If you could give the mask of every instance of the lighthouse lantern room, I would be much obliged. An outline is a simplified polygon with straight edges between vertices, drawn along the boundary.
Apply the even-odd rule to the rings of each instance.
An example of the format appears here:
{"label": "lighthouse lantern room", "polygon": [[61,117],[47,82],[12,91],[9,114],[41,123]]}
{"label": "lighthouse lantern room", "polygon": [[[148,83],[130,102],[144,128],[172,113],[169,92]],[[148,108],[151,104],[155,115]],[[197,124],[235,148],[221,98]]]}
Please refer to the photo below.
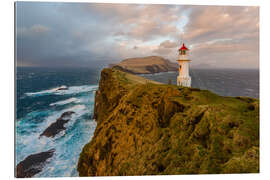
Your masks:
{"label": "lighthouse lantern room", "polygon": [[179,56],[177,62],[178,60],[179,66],[179,75],[177,77],[177,85],[180,86],[191,87],[191,77],[189,75],[189,64],[191,60],[190,61],[188,57],[189,49],[185,46],[184,42],[182,46],[178,51],[179,51]]}

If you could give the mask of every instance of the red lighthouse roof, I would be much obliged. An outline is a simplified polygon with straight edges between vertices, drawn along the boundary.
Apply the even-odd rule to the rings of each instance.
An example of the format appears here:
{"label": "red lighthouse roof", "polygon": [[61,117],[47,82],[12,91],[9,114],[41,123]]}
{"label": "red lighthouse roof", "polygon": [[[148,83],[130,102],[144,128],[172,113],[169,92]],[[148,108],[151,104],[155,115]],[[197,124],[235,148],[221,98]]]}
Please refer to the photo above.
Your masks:
{"label": "red lighthouse roof", "polygon": [[185,46],[184,42],[182,46],[179,50],[179,51],[182,50],[190,50]]}

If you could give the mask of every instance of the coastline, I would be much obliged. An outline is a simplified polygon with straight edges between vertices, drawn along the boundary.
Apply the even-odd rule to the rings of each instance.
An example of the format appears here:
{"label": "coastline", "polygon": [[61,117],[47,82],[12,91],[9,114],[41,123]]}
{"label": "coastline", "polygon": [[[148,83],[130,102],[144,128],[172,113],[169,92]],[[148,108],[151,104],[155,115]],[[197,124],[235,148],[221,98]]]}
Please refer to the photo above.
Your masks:
{"label": "coastline", "polygon": [[[162,85],[150,83],[142,80],[138,81],[133,74],[131,79],[126,73],[111,69],[104,69],[101,74],[101,78],[95,100],[95,118],[97,121],[97,127],[95,130],[94,136],[89,143],[85,145],[80,155],[78,166],[79,176],[86,176],[140,175],[155,174],[179,174],[244,173],[255,173],[259,171],[258,160],[258,127],[259,118],[258,114],[259,104],[258,100],[246,97],[222,97],[214,94],[208,91],[194,88],[185,88],[179,91],[176,85]],[[254,131],[246,137],[238,134],[245,126],[249,125],[230,116],[239,117],[242,111],[247,113],[246,117],[252,122]],[[215,147],[214,141],[217,141],[220,155],[219,157],[214,157],[216,153],[211,151],[207,147]],[[182,168],[179,169],[177,163],[185,162],[183,158],[187,155],[190,159],[188,164],[184,163]],[[179,137],[181,141],[188,143],[188,146],[183,146],[176,141]],[[220,120],[211,119],[211,114],[218,116]],[[221,115],[224,110],[229,112],[228,117]],[[225,142],[232,145],[232,147],[223,146]],[[222,158],[213,163],[212,158]],[[199,154],[196,154],[196,148],[200,148]],[[194,166],[191,171],[187,167],[191,165]],[[181,150],[180,156],[174,153]],[[190,121],[196,124],[184,124]],[[184,128],[191,128],[194,130],[188,131]],[[179,122],[182,118],[187,119],[183,122]],[[253,154],[251,160],[247,155]],[[239,163],[244,163],[240,166],[234,166]],[[196,162],[203,165],[198,167]],[[219,124],[216,128],[213,123]],[[225,125],[225,129],[219,128]],[[210,158],[211,162],[204,158]],[[171,161],[177,164],[170,164]],[[172,97],[177,98],[172,101]],[[152,102],[155,98],[157,102]],[[188,155],[190,151],[193,155]],[[238,157],[240,161],[235,161]],[[244,144],[239,146],[237,143]],[[158,93],[166,93],[163,95]]]}
{"label": "coastline", "polygon": [[[78,86],[74,87],[67,86],[63,86],[63,84],[59,84],[59,86],[55,87],[44,88],[36,91],[26,91],[24,97],[22,97],[20,101],[30,100],[33,99],[37,100],[41,98],[50,97],[53,95],[58,97],[60,99],[49,99],[47,105],[49,109],[51,109],[63,107],[67,107],[71,105],[79,104],[82,102],[78,100],[78,97],[74,98],[72,94],[75,93],[74,95],[80,92],[84,94],[88,91],[87,88],[89,85]],[[162,73],[148,74],[143,75],[148,77],[152,76],[165,85],[168,83],[166,78],[170,76],[174,77],[177,72],[160,72]],[[62,176],[61,174],[57,174],[48,171],[51,166],[54,166],[54,162],[53,164],[49,164],[45,166],[44,171],[34,177],[40,177],[51,176],[55,177],[58,176]],[[37,136],[38,140],[38,135],[42,133],[52,123],[58,118],[62,116],[59,114],[53,118],[50,118],[50,123],[41,126],[40,132]],[[19,162],[15,163],[17,164],[29,155],[37,153],[41,153],[43,151],[26,151],[22,149],[25,153],[20,156]],[[82,151],[82,147],[89,141],[89,137],[86,137],[85,141],[81,145],[77,157],[79,157],[79,153]],[[94,88],[93,93],[97,91],[98,93],[99,85],[91,85],[90,89]],[[94,109],[87,105],[87,113],[96,112],[98,114]],[[77,176],[76,166],[71,172],[70,176]],[[37,74],[31,72],[28,78],[33,79]],[[53,157],[58,154],[64,153],[57,150]],[[84,126],[85,132],[89,130],[89,126]],[[250,88],[250,93],[254,93],[254,89]],[[68,124],[68,129],[72,127],[72,123]],[[60,133],[62,135],[55,137],[60,139],[60,137],[64,137],[62,133]],[[97,75],[96,79],[100,79],[102,77]],[[31,144],[31,150],[36,149]],[[93,129],[90,138],[94,133],[95,129]],[[39,114],[33,114],[33,118],[37,116]],[[161,77],[165,78],[163,82],[161,81]],[[46,138],[42,137],[41,139],[43,142]],[[68,136],[72,135],[71,132],[68,132]],[[92,121],[98,121],[97,117]],[[112,92],[116,89],[112,88],[111,90]],[[29,143],[33,141],[29,139],[28,137]],[[39,140],[35,144],[39,145]],[[67,112],[67,109],[61,113]],[[93,105],[94,101],[95,97],[93,97]],[[56,146],[48,146],[52,148]],[[75,163],[77,167],[77,159]],[[71,88],[68,91],[67,87]],[[21,121],[20,124],[24,127]],[[152,81],[147,80],[148,83]],[[45,148],[44,151],[49,150]],[[194,77],[193,80],[197,80]],[[91,115],[91,119],[92,117],[95,115]],[[25,118],[22,115],[21,118]],[[132,75],[136,77],[137,75]],[[150,80],[155,80],[154,78]],[[23,119],[23,124],[25,121]],[[58,91],[58,89],[62,89]],[[45,117],[45,113],[43,118]],[[107,84],[108,82],[104,83]],[[50,114],[47,115],[50,116]],[[209,78],[204,78],[207,79]]]}

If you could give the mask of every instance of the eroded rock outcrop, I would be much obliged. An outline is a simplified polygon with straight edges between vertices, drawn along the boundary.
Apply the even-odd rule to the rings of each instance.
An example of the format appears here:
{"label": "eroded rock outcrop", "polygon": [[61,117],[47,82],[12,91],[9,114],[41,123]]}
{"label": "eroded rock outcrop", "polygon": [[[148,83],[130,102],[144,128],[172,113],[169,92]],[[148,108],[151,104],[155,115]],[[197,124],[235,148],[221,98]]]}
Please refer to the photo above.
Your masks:
{"label": "eroded rock outcrop", "polygon": [[99,89],[96,94],[95,111],[95,117],[97,121],[97,126],[92,140],[85,145],[81,153],[77,168],[80,176],[135,175],[172,174],[194,174],[217,173],[254,173],[259,172],[259,103],[257,99],[241,97],[222,97],[205,90],[190,88],[182,88],[172,85],[159,84],[131,74],[112,69],[104,69],[101,74]]}
{"label": "eroded rock outcrop", "polygon": [[22,178],[31,177],[38,173],[42,171],[42,169],[44,166],[53,155],[55,151],[56,150],[52,149],[45,152],[38,153],[29,155],[22,161],[17,165],[16,170],[16,177],[18,178]]}
{"label": "eroded rock outcrop", "polygon": [[64,112],[56,121],[57,122],[53,122],[48,128],[46,128],[40,136],[41,138],[41,136],[52,137],[52,138],[60,132],[66,129],[64,126],[70,119],[72,114],[76,113],[72,111],[66,111],[68,112]]}

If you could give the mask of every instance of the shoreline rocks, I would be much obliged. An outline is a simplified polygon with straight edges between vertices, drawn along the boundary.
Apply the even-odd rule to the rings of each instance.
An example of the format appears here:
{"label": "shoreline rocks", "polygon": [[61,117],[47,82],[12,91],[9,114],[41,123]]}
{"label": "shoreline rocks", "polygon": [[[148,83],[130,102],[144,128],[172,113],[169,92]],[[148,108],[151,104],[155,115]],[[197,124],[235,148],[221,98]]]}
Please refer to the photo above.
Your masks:
{"label": "shoreline rocks", "polygon": [[[48,159],[52,157],[54,155],[55,149],[50,149],[50,150],[43,152],[38,153],[29,155],[16,166],[16,177],[19,178],[33,177],[36,174],[42,171],[43,168],[48,161]],[[52,138],[60,132],[66,129],[64,126],[71,118],[72,116],[75,112],[71,111],[67,111],[63,113],[62,114],[55,122],[51,123],[49,127],[47,127],[39,137],[40,139],[41,137],[42,136],[50,137]]]}
{"label": "shoreline rocks", "polygon": [[68,112],[64,112],[56,121],[57,122],[53,122],[48,128],[46,128],[40,136],[40,137],[43,136],[50,137],[52,138],[60,132],[66,129],[64,126],[70,119],[72,114],[76,113],[72,111],[66,111]]}
{"label": "shoreline rocks", "polygon": [[27,178],[32,177],[36,174],[42,171],[42,170],[44,166],[48,161],[48,159],[52,157],[55,151],[55,149],[50,149],[50,150],[43,152],[29,155],[16,166],[16,177],[19,178]]}

